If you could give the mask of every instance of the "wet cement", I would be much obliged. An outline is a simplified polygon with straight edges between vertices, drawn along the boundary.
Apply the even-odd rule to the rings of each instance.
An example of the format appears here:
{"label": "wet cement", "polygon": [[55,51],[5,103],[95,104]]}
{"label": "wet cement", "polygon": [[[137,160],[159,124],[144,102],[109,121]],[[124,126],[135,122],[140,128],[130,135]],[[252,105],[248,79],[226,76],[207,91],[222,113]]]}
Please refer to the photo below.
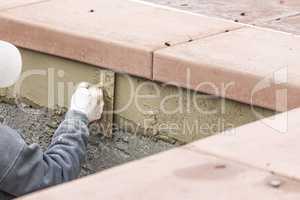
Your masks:
{"label": "wet cement", "polygon": [[[114,129],[112,138],[106,138],[100,133],[96,131],[95,125],[91,124],[89,128],[90,130],[90,134],[86,161],[82,167],[81,176],[88,175],[118,165],[163,151],[174,147],[175,145],[170,144],[156,138],[152,138],[139,135],[133,135],[116,128]],[[57,109],[53,111],[50,111],[45,108],[34,109],[24,104],[17,106],[13,104],[0,103],[0,122],[18,131],[23,137],[28,144],[37,143],[45,150],[50,142],[54,132],[64,117],[65,110]]]}

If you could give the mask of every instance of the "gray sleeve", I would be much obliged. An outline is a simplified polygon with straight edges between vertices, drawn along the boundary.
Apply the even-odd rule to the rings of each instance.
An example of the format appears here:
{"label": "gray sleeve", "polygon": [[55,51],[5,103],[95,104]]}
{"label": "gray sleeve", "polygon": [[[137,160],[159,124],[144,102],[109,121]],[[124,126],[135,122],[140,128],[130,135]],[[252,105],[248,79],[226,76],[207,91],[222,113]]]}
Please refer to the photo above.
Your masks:
{"label": "gray sleeve", "polygon": [[[80,174],[80,166],[86,155],[86,149],[89,132],[88,131],[88,121],[85,115],[72,111],[67,113],[65,120],[60,125],[53,136],[52,141],[47,150],[43,153],[40,147],[35,144],[29,146],[22,140],[17,135],[11,128],[6,134],[14,135],[14,137],[9,137],[7,142],[18,149],[12,153],[14,155],[9,155],[11,159],[7,158],[11,164],[6,166],[6,170],[2,175],[2,179],[0,173],[0,190],[16,196],[18,196],[40,189],[58,184],[75,179]],[[3,154],[1,151],[0,160],[1,161]]]}

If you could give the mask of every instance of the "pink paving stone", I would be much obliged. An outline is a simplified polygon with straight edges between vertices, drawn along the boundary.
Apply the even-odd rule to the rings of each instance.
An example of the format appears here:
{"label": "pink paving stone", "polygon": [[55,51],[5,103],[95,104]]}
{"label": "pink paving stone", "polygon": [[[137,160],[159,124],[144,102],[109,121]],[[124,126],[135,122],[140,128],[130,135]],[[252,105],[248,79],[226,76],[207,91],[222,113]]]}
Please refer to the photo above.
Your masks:
{"label": "pink paving stone", "polygon": [[192,42],[156,51],[154,55],[154,61],[153,74],[154,80],[175,84],[203,92],[225,97],[239,101],[268,108],[281,111],[288,110],[300,106],[300,61],[299,57],[300,47],[300,37],[289,34],[261,28],[248,27],[209,37]]}
{"label": "pink paving stone", "polygon": [[296,0],[279,0],[278,2],[282,5],[290,7],[298,8],[296,9],[300,8],[300,1]]}
{"label": "pink paving stone", "polygon": [[[215,200],[213,199],[248,200],[258,199],[271,200],[277,199],[286,200],[300,199],[300,183],[284,178],[272,175],[270,173],[241,165],[235,163],[190,151],[184,148],[177,149],[134,162],[79,180],[57,187],[30,195],[21,199],[27,200],[54,199],[70,199],[75,200],[84,199],[135,200],[172,199]],[[269,185],[273,182],[278,180],[282,183],[279,188]]]}
{"label": "pink paving stone", "polygon": [[300,15],[295,15],[297,16],[292,16],[284,18],[278,18],[274,20],[273,20],[263,23],[257,24],[260,26],[266,27],[274,29],[291,33],[295,34],[300,35]]}
{"label": "pink paving stone", "polygon": [[21,6],[29,5],[34,3],[38,3],[46,1],[47,0],[0,0],[0,10],[3,10],[16,7]]}
{"label": "pink paving stone", "polygon": [[133,1],[121,0],[106,0],[102,1],[96,0],[85,1],[79,0],[53,0],[43,3],[9,10],[0,14],[0,39],[9,41],[19,46],[76,60],[104,67],[137,75],[148,78],[152,78],[152,52],[157,49],[189,40],[214,34],[241,27],[239,24],[223,20],[200,15],[195,15],[147,5]]}
{"label": "pink paving stone", "polygon": [[148,1],[153,2],[165,5],[198,13],[204,14],[209,16],[213,16],[220,17],[232,20],[237,20],[244,23],[255,23],[260,21],[264,21],[282,16],[290,15],[292,14],[299,13],[300,9],[300,5],[299,0],[241,0],[183,0],[145,0]]}
{"label": "pink paving stone", "polygon": [[300,159],[299,155],[300,149],[300,108],[286,113],[280,114],[274,117],[246,125],[210,138],[190,144],[197,150],[208,153],[212,155],[217,155],[224,158],[237,161],[248,165],[257,167],[266,170],[271,171],[284,176],[300,180],[300,172],[299,168],[300,164]]}

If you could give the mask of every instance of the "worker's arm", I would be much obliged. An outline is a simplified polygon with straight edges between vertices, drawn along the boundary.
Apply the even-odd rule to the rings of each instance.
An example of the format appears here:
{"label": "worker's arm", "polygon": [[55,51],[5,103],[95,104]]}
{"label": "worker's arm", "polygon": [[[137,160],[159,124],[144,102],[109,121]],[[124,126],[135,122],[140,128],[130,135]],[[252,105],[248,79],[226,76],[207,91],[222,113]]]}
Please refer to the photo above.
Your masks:
{"label": "worker's arm", "polygon": [[[88,123],[87,117],[82,114],[71,111],[67,115],[65,120],[61,124],[57,130],[48,149],[44,153],[38,145],[34,144],[29,146],[21,139],[19,135],[9,128],[2,127],[1,131],[1,135],[10,135],[5,137],[6,138],[1,137],[2,141],[14,148],[20,149],[20,151],[15,157],[14,155],[10,158],[13,162],[1,182],[0,186],[1,190],[10,194],[17,196],[40,189],[45,187],[54,185],[74,179],[78,176],[80,169],[80,165],[85,156],[88,133],[87,123]],[[0,162],[2,156],[8,152],[1,153]],[[0,147],[4,151],[6,150]]]}
{"label": "worker's arm", "polygon": [[[5,147],[12,151],[7,153],[5,148],[0,147],[0,163],[7,162],[3,168],[3,172],[0,177],[0,190],[13,195],[18,196],[43,188],[72,180],[78,176],[80,171],[80,164],[85,158],[88,135],[88,122],[100,118],[99,112],[103,107],[103,103],[99,103],[99,98],[97,99],[96,89],[94,95],[89,92],[86,88],[74,94],[72,99],[71,110],[67,114],[65,119],[56,131],[54,135],[51,143],[47,150],[43,153],[39,146],[35,144],[28,146],[15,131],[4,127],[0,128],[0,139],[1,143],[5,143]],[[8,155],[3,160],[1,157]],[[88,101],[85,99],[91,99]]]}

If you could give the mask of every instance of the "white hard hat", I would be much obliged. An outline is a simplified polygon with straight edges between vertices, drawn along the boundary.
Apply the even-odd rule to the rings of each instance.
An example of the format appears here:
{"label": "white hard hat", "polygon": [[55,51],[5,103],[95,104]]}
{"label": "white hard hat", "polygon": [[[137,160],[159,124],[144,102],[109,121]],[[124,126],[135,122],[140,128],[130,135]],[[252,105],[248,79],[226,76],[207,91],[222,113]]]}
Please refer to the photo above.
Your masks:
{"label": "white hard hat", "polygon": [[22,69],[22,60],[21,55],[18,49],[13,45],[7,42],[1,41],[0,42],[0,88],[8,87],[13,85],[19,79]]}

